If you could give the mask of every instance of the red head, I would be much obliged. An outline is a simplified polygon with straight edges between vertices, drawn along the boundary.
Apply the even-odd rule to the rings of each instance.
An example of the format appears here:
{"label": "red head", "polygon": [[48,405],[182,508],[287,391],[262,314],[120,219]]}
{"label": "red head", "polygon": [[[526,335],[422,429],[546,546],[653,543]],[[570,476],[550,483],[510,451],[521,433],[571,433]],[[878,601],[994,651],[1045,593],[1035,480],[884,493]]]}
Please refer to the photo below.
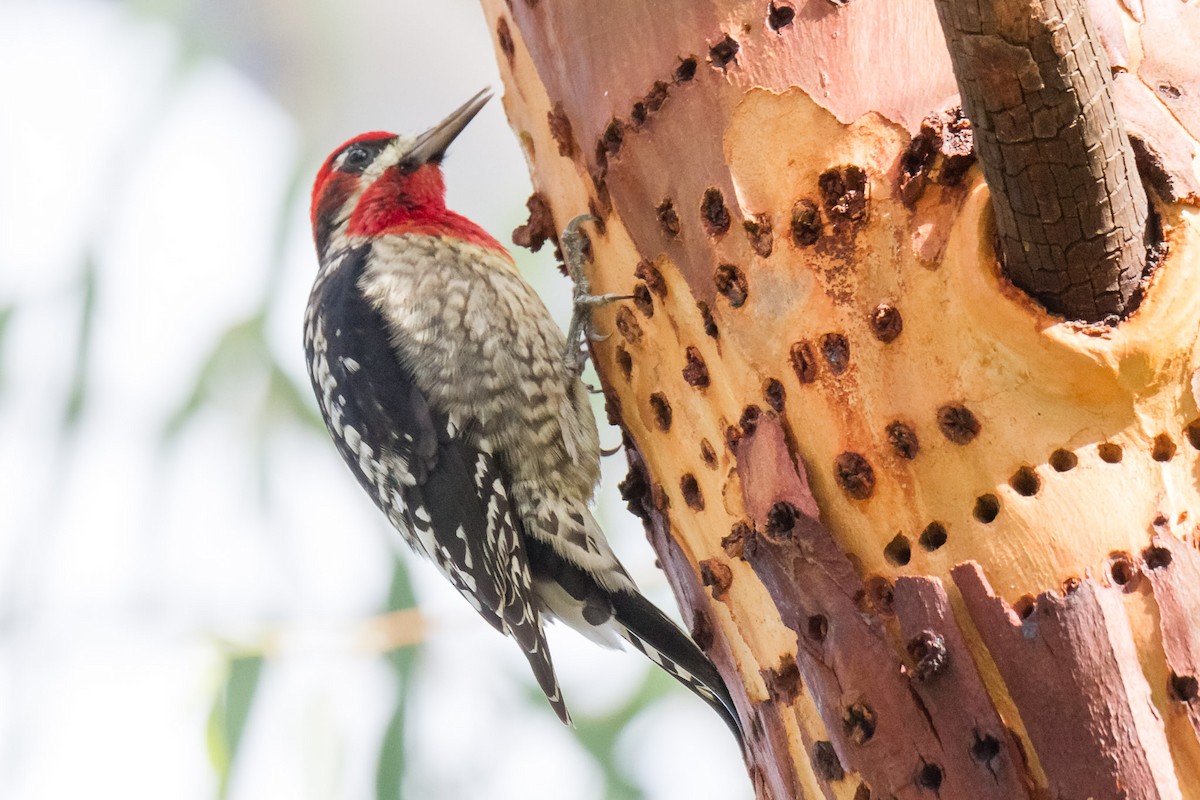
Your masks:
{"label": "red head", "polygon": [[445,208],[445,189],[440,164],[447,148],[491,97],[490,90],[485,89],[437,125],[414,139],[383,132],[366,133],[349,140],[330,155],[319,171],[313,189],[311,212],[314,236],[319,254],[323,256],[332,241],[389,234],[414,233],[454,236],[476,243],[503,250],[498,243],[477,225]]}

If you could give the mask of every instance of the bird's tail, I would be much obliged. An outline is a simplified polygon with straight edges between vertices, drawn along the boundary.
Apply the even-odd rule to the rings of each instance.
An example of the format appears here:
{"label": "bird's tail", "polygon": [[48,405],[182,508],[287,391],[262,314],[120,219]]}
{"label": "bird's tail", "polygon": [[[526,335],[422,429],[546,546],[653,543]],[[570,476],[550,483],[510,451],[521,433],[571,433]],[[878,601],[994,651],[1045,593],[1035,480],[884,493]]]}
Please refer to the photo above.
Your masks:
{"label": "bird's tail", "polygon": [[540,688],[561,721],[569,726],[573,723],[564,701],[555,673],[539,615],[521,625],[509,625],[509,632],[518,642],[528,661]]}
{"label": "bird's tail", "polygon": [[723,680],[712,663],[694,642],[673,622],[643,596],[635,592],[617,591],[610,595],[617,629],[626,640],[653,662],[706,702],[721,716],[741,744],[743,737],[735,706]]}

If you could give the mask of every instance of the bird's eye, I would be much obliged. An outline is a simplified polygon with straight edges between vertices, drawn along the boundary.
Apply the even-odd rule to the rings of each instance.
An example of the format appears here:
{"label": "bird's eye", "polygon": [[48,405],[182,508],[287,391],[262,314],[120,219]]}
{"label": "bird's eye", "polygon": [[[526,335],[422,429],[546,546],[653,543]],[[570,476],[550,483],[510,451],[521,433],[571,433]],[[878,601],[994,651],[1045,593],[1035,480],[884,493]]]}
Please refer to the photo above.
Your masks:
{"label": "bird's eye", "polygon": [[370,155],[366,148],[356,145],[348,149],[343,158],[343,166],[355,169],[360,169],[366,166],[370,159]]}

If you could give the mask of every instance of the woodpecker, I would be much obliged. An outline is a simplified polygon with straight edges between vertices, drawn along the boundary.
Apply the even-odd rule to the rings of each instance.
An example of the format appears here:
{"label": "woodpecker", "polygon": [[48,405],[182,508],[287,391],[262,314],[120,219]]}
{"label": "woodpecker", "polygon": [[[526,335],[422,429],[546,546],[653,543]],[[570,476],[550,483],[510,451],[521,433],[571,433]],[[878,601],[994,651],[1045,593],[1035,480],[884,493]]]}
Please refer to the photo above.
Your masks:
{"label": "woodpecker", "polygon": [[[441,162],[448,147],[491,97],[487,88],[429,130],[415,138],[374,131],[349,140],[327,158],[314,181],[311,217],[320,267],[306,308],[304,336],[309,375],[326,425],[342,458],[403,539],[420,555],[429,558],[486,621],[520,645],[544,694],[562,722],[570,724],[544,637],[543,620],[560,620],[601,644],[615,646],[623,638],[716,709],[741,740],[734,705],[716,669],[694,642],[641,594],[612,551],[589,507],[599,476],[599,437],[581,372],[579,332],[593,307],[609,298],[588,295],[585,282],[576,288],[576,313],[569,342],[503,246],[474,222],[446,208]],[[575,273],[582,275],[576,219],[564,235],[564,252]]]}

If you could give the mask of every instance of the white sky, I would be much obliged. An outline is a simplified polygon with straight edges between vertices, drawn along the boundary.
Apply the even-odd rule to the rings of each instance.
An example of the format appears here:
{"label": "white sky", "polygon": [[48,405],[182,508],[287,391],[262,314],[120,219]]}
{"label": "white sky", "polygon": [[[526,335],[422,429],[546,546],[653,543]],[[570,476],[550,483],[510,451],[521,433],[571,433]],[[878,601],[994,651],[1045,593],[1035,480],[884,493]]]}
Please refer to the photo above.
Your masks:
{"label": "white sky", "polygon": [[[168,24],[132,17],[113,2],[0,2],[0,305],[18,308],[0,351],[0,798],[212,798],[217,788],[205,745],[205,719],[220,681],[222,640],[254,644],[266,628],[285,630],[287,646],[265,668],[230,795],[234,798],[373,798],[377,750],[396,689],[387,661],[356,647],[346,632],[382,607],[391,573],[385,526],[325,440],[285,428],[268,438],[265,470],[254,463],[255,413],[265,384],[251,376],[216,399],[170,448],[161,446],[161,432],[220,333],[258,309],[266,289],[281,206],[296,159],[312,174],[321,153],[306,153],[308,140],[329,148],[363,128],[422,129],[486,84],[500,87],[481,15],[470,3],[332,3],[327,12],[388,9],[378,27],[403,26],[429,34],[410,38],[405,63],[442,64],[436,81],[394,65],[398,92],[411,101],[372,120],[369,96],[348,100],[348,127],[306,128],[243,73],[214,57],[182,60],[184,46]],[[596,768],[546,707],[526,701],[531,681],[517,648],[491,631],[432,569],[408,559],[431,630],[422,656],[410,735],[410,793],[421,798],[600,798]],[[743,769],[724,725],[691,697],[676,692],[635,721],[621,742],[629,773],[651,798],[749,797]],[[506,241],[529,193],[525,164],[497,103],[491,104],[457,143],[446,165],[451,203]],[[602,652],[568,631],[553,631],[552,645],[568,702],[576,713],[603,712],[635,690],[646,667],[635,653]],[[268,342],[287,371],[304,383],[299,321],[315,266],[303,200],[287,211],[283,271],[267,322]],[[73,434],[63,437],[61,422],[79,327],[80,263],[90,245],[97,269],[97,300],[87,411]],[[654,600],[673,607],[640,529],[615,496],[623,458],[608,459],[600,511],[630,569]],[[568,289],[542,255],[517,254],[563,320]]]}

